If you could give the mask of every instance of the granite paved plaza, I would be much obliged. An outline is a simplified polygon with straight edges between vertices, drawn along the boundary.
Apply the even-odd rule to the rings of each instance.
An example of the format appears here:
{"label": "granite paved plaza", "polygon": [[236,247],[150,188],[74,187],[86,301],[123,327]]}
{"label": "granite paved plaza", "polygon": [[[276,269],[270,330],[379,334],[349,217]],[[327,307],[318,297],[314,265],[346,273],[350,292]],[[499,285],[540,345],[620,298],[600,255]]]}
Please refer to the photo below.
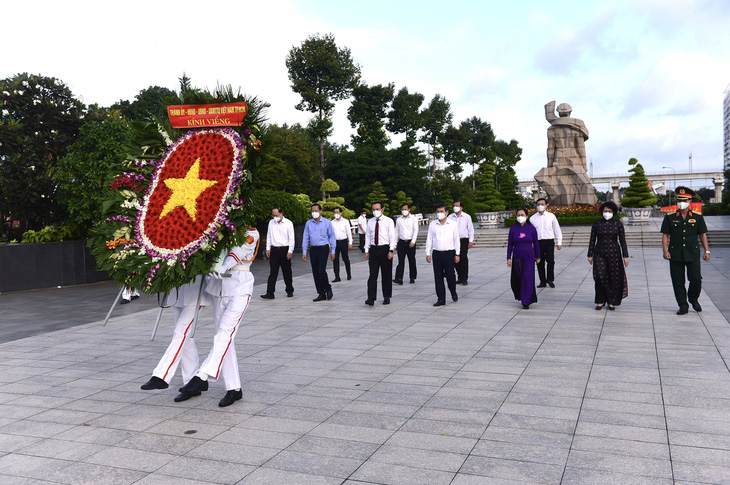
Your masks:
{"label": "granite paved plaza", "polygon": [[[203,483],[292,484],[613,484],[730,483],[730,325],[712,300],[730,296],[716,289],[701,296],[704,312],[677,316],[666,264],[659,249],[630,248],[629,296],[615,312],[593,310],[593,278],[582,247],[557,251],[557,288],[540,290],[539,302],[526,311],[512,298],[504,250],[472,250],[470,286],[459,287],[460,302],[435,309],[432,271],[419,252],[419,277],[415,285],[395,286],[392,305],[364,306],[367,266],[363,261],[353,265],[353,280],[335,284],[333,301],[315,303],[311,276],[295,277],[295,297],[261,301],[262,278],[236,340],[245,398],[226,409],[216,407],[225,389],[215,381],[204,395],[179,404],[173,402],[180,377],[165,391],[140,391],[169,341],[172,313],[165,314],[157,340],[148,341],[156,309],[113,318],[105,328],[96,322],[0,344],[0,484],[51,483],[128,484],[184,484]],[[702,264],[706,284],[727,286],[730,277],[730,249],[712,249],[712,261]],[[208,352],[212,337],[211,311],[203,313],[196,337],[201,352]]]}

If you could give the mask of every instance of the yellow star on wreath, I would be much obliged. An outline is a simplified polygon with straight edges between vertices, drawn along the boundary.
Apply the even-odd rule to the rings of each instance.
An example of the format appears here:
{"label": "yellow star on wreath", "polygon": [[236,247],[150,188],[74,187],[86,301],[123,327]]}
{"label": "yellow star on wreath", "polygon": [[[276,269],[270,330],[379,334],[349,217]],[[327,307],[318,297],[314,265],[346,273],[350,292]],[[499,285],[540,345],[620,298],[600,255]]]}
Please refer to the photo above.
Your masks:
{"label": "yellow star on wreath", "polygon": [[178,207],[184,207],[190,217],[195,221],[197,212],[196,205],[196,200],[198,196],[208,188],[216,184],[216,180],[204,180],[199,178],[200,164],[201,159],[199,157],[189,170],[184,178],[169,178],[164,181],[165,185],[172,191],[172,195],[165,205],[160,215],[160,219]]}

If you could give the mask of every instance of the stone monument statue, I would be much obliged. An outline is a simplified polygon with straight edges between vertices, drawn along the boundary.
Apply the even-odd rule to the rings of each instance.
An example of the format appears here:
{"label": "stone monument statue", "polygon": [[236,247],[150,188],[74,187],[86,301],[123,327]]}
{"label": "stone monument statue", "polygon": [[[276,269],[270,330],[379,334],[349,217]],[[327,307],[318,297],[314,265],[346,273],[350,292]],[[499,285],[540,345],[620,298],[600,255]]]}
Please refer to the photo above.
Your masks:
{"label": "stone monument statue", "polygon": [[542,169],[535,175],[535,179],[548,195],[551,205],[595,204],[597,201],[593,187],[587,173],[585,142],[589,137],[588,130],[582,120],[570,117],[572,109],[568,103],[562,103],[557,107],[558,117],[555,113],[555,100],[545,104],[545,115],[547,120],[551,125],[547,131],[548,142],[547,157],[547,167]]}

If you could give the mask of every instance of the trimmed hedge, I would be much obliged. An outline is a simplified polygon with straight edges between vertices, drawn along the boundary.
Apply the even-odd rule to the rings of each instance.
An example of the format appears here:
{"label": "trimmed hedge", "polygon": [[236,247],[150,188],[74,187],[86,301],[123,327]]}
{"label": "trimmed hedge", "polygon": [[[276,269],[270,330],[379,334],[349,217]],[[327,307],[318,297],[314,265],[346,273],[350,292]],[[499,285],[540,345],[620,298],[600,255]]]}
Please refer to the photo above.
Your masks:
{"label": "trimmed hedge", "polygon": [[[598,213],[585,213],[583,214],[576,214],[556,215],[558,222],[561,226],[574,225],[592,225],[597,220],[602,219],[602,215]],[[505,226],[510,227],[517,224],[516,217],[511,217],[506,219],[505,220]],[[614,218],[619,220],[623,218],[623,213],[614,214]]]}

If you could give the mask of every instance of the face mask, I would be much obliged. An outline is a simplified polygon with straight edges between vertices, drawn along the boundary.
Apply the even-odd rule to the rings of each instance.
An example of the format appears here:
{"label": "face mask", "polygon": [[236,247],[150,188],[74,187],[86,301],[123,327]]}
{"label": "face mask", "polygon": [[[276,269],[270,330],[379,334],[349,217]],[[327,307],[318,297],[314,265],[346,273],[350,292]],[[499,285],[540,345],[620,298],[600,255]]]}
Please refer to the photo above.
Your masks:
{"label": "face mask", "polygon": [[688,208],[690,205],[690,203],[688,202],[679,202],[678,204],[679,208],[683,210]]}
{"label": "face mask", "polygon": [[409,215],[409,211],[405,210],[403,210],[402,213],[403,216],[405,217]]}
{"label": "face mask", "polygon": [[373,215],[376,219],[377,218],[381,217],[382,213],[382,211],[378,210],[373,210]]}
{"label": "face mask", "polygon": [[603,212],[603,216],[605,220],[609,220],[613,217],[613,213],[611,212]]}
{"label": "face mask", "polygon": [[459,213],[461,211],[461,207],[455,206],[453,207],[454,213]]}
{"label": "face mask", "polygon": [[280,216],[274,216],[273,218],[276,222],[280,222],[282,219],[282,217]]}
{"label": "face mask", "polygon": [[341,216],[341,214],[337,213],[335,215],[334,213],[334,218],[339,220]]}
{"label": "face mask", "polygon": [[538,205],[537,208],[539,212],[544,212],[546,208],[546,206],[542,205]]}
{"label": "face mask", "polygon": [[314,219],[316,219],[320,217],[320,213],[318,212],[314,212],[314,210],[311,214]]}
{"label": "face mask", "polygon": [[526,222],[526,217],[524,216],[517,216],[517,218],[516,218],[518,223],[523,224]]}
{"label": "face mask", "polygon": [[437,217],[440,221],[445,219],[446,218],[446,214],[444,213],[437,213]]}

